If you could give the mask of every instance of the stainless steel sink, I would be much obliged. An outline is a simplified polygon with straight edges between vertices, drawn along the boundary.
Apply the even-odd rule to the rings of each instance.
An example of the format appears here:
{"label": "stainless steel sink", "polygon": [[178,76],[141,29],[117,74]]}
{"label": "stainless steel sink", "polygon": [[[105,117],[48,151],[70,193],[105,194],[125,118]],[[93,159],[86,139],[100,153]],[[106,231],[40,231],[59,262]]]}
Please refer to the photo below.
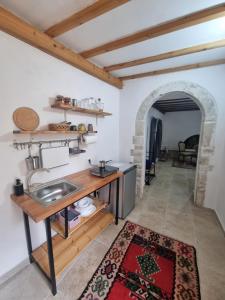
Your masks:
{"label": "stainless steel sink", "polygon": [[31,192],[26,192],[30,197],[39,202],[45,206],[48,206],[66,198],[67,197],[79,191],[81,188],[79,185],[73,184],[68,181],[64,180],[57,180],[55,181],[49,182],[46,184],[40,185],[32,190]]}

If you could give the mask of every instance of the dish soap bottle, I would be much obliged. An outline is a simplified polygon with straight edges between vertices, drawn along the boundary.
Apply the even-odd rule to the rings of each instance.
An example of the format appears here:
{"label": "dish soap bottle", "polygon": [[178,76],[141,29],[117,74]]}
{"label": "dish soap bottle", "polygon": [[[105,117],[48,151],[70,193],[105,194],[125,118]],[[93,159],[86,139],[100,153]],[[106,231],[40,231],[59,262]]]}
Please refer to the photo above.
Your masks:
{"label": "dish soap bottle", "polygon": [[23,184],[20,179],[17,178],[16,180],[16,184],[14,186],[14,192],[16,196],[20,196],[24,194],[24,191]]}

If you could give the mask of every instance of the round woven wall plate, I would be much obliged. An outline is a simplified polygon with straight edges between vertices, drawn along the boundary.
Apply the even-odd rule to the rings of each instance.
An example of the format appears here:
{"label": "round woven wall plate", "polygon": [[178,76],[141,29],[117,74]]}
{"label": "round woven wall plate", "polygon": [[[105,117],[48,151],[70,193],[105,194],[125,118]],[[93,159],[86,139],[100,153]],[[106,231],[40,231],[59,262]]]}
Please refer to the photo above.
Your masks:
{"label": "round woven wall plate", "polygon": [[17,109],[16,109],[13,114],[13,120],[16,126],[20,129],[26,131],[32,131],[36,129],[39,125],[39,117],[37,113],[32,109],[27,107],[21,107]]}

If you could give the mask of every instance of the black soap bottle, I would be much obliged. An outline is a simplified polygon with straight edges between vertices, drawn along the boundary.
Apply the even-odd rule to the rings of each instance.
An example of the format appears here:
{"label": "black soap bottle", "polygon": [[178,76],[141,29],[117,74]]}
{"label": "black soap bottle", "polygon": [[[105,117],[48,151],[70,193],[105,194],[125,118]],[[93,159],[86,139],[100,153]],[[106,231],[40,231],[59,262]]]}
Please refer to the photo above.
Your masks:
{"label": "black soap bottle", "polygon": [[20,179],[16,179],[16,184],[14,186],[14,192],[16,196],[20,196],[24,194],[24,191],[23,184]]}

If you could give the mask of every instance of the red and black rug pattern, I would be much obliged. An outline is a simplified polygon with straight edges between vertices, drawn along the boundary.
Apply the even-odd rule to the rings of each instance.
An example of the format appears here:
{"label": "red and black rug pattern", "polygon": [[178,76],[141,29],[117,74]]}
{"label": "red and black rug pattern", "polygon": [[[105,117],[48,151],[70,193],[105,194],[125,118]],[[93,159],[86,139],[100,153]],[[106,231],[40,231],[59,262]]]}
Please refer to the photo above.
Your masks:
{"label": "red and black rug pattern", "polygon": [[127,221],[105,256],[98,268],[79,299],[82,300],[101,300],[105,299],[112,300],[145,300],[200,300],[200,293],[198,271],[196,260],[195,247],[162,235],[136,224]]}

